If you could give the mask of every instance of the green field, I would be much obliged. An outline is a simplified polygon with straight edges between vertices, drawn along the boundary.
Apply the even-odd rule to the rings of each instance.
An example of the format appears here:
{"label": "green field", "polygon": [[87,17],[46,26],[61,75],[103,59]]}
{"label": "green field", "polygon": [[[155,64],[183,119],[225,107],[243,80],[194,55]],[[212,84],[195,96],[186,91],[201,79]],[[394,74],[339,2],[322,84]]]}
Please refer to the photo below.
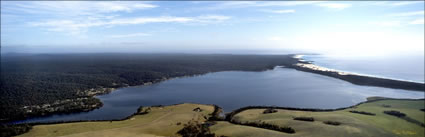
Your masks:
{"label": "green field", "polygon": [[[292,127],[297,133],[291,134],[268,130],[239,125],[235,125],[228,122],[221,122],[210,129],[218,135],[235,136],[278,136],[329,137],[333,136],[356,137],[389,137],[393,136],[412,137],[423,137],[425,128],[402,119],[382,113],[386,110],[397,110],[418,121],[424,123],[424,112],[419,110],[424,108],[424,100],[383,100],[374,102],[365,103],[353,108],[338,111],[326,112],[293,111],[289,110],[278,109],[278,112],[274,113],[263,114],[264,109],[249,109],[235,115],[232,119],[241,122],[264,122],[276,125]],[[312,122],[293,120],[293,117],[312,117],[316,120]],[[374,116],[359,114],[348,112],[351,110],[364,111],[377,114]],[[323,121],[336,121],[342,124],[337,126],[324,124]]]}
{"label": "green field", "polygon": [[[72,137],[139,137],[162,136],[177,136],[177,132],[182,129],[184,124],[191,120],[205,121],[204,116],[209,117],[209,114],[214,111],[214,107],[209,105],[191,104],[181,104],[179,105],[175,105],[163,107],[151,107],[151,111],[147,114],[141,115],[136,115],[124,121],[115,121],[111,122],[107,121],[103,122],[84,122],[70,123],[46,125],[39,125],[35,126],[27,133],[20,136],[24,137],[53,137],[57,136]],[[201,108],[203,111],[199,112],[193,111],[197,107]]]}
{"label": "green field", "polygon": [[[299,111],[279,109],[274,113],[263,114],[264,109],[249,109],[241,112],[235,115],[231,120],[242,122],[263,122],[280,126],[288,126],[294,129],[297,133],[292,134],[266,129],[249,126],[239,125],[233,124],[227,121],[216,121],[218,122],[208,128],[217,135],[232,136],[250,136],[255,137],[262,136],[273,137],[271,136],[312,137],[390,137],[396,136],[407,137],[423,137],[425,128],[397,117],[384,114],[383,111],[388,110],[396,110],[406,114],[409,117],[417,121],[424,123],[424,112],[419,109],[425,108],[423,100],[400,100],[388,99],[361,104],[355,107],[338,111],[322,112]],[[159,107],[150,107],[150,112],[142,115],[136,115],[126,120],[121,121],[85,122],[68,123],[45,125],[36,125],[27,133],[20,135],[23,137],[51,137],[56,136],[77,137],[113,137],[118,136],[122,137],[153,136],[180,136],[176,133],[183,128],[185,124],[192,120],[198,121],[203,124],[214,110],[214,107],[210,105],[190,104],[180,104],[171,106]],[[313,117],[315,122],[293,120],[294,117]],[[376,114],[375,116],[354,113],[348,112],[351,110],[370,112]],[[324,124],[323,121],[336,121],[341,123],[339,126]],[[193,110],[197,107],[202,108],[200,113]]]}

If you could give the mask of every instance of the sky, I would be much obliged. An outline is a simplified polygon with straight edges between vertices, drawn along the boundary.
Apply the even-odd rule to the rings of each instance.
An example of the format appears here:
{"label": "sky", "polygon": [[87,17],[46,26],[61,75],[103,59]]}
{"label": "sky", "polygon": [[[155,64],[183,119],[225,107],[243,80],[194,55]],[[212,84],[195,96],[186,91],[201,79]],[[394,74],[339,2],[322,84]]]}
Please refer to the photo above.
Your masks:
{"label": "sky", "polygon": [[99,1],[21,1],[17,2],[9,1],[1,1],[1,52],[32,52],[39,53],[52,52],[56,53],[71,52],[211,52],[249,52],[280,53],[285,51],[343,55],[353,55],[376,56],[402,54],[424,56],[424,1],[385,1],[371,2],[363,1],[357,2],[335,1],[219,1],[141,1]]}

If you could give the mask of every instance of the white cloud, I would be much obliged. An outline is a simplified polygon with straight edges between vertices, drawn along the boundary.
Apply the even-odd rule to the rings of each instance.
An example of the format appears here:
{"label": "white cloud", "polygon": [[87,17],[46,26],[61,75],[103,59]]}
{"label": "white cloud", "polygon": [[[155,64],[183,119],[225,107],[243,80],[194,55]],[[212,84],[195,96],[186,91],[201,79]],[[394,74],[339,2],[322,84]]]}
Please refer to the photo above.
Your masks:
{"label": "white cloud", "polygon": [[205,16],[189,17],[163,16],[157,17],[144,17],[122,18],[118,18],[106,19],[98,20],[100,19],[82,21],[80,20],[53,20],[29,23],[31,26],[42,27],[46,28],[49,31],[63,32],[67,32],[70,34],[79,34],[86,31],[92,27],[98,27],[103,26],[112,27],[118,25],[134,25],[150,23],[204,23],[202,24],[209,23],[215,23],[230,19],[230,16],[212,15],[203,15]]}
{"label": "white cloud", "polygon": [[295,10],[292,9],[288,10],[270,10],[264,9],[266,10],[260,10],[260,11],[268,13],[285,14],[283,13],[295,13]]}
{"label": "white cloud", "polygon": [[149,9],[159,7],[156,5],[145,3],[138,2],[106,1],[99,2],[87,1],[59,1],[55,2],[51,1],[31,1],[23,3],[21,2],[14,3],[10,3],[10,6],[4,10],[9,11],[19,11],[24,12],[30,14],[50,14],[66,16],[85,15],[90,15],[102,13],[125,12],[131,12],[137,10]]}
{"label": "white cloud", "polygon": [[403,1],[401,2],[396,2],[389,4],[392,6],[401,6],[415,4],[419,3],[423,3],[423,1]]}
{"label": "white cloud", "polygon": [[[272,7],[288,7],[295,6],[310,5],[314,5],[319,6],[325,8],[337,10],[342,10],[348,8],[352,6],[352,4],[346,3],[334,3],[319,1],[232,1],[228,2],[221,2],[215,5],[213,5],[203,9],[215,10],[230,9],[241,8],[245,8]],[[296,11],[294,10],[262,10],[263,12],[276,13],[291,13]]]}
{"label": "white cloud", "polygon": [[112,27],[118,25],[133,25],[151,23],[196,23],[200,24],[217,23],[230,19],[232,17],[217,15],[209,15],[190,17],[163,16],[145,17],[128,17],[126,14],[140,10],[150,9],[158,7],[160,6],[152,4],[147,2],[129,1],[55,1],[57,2],[49,1],[31,1],[27,2],[5,2],[5,5],[2,4],[2,15],[5,13],[21,16],[23,18],[30,17],[36,17],[36,19],[29,22],[26,19],[25,24],[35,27],[39,27],[48,31],[61,32],[74,35],[78,35],[87,31],[93,27]]}
{"label": "white cloud", "polygon": [[202,8],[205,9],[215,10],[222,9],[228,9],[241,8],[260,7],[282,7],[291,6],[308,5],[320,3],[322,2],[318,1],[269,1],[265,2],[253,1],[228,1],[226,2],[221,2],[215,5],[210,6],[207,8]]}
{"label": "white cloud", "polygon": [[319,1],[285,1],[281,2],[266,2],[258,3],[257,6],[259,7],[276,6],[294,6],[305,5],[309,5],[313,4],[322,3]]}
{"label": "white cloud", "polygon": [[423,16],[424,15],[424,11],[423,10],[421,11],[407,12],[399,13],[391,14],[390,16],[398,17],[413,16],[422,15]]}
{"label": "white cloud", "polygon": [[187,22],[194,21],[194,18],[188,17],[182,17],[166,16],[162,16],[160,17],[144,17],[126,18],[114,19],[114,20],[102,22],[103,23],[99,25],[133,25],[138,24],[155,23],[162,23],[173,22],[182,23]]}
{"label": "white cloud", "polygon": [[337,3],[320,3],[322,4],[317,4],[318,6],[327,8],[339,10],[343,10],[343,9],[351,7],[351,4]]}
{"label": "white cloud", "polygon": [[392,2],[386,1],[381,1],[377,2],[371,2],[367,5],[382,6],[387,6],[394,7],[403,6],[415,4],[422,4],[422,6],[424,2],[422,1],[397,1],[399,2],[395,1],[390,1]]}
{"label": "white cloud", "polygon": [[196,21],[197,20],[199,22],[218,22],[230,19],[231,18],[230,16],[214,15],[204,15],[197,17]]}
{"label": "white cloud", "polygon": [[374,21],[368,23],[370,24],[382,27],[397,27],[409,25],[413,25],[424,24],[424,18],[420,18],[412,21],[402,21],[398,20],[386,21]]}
{"label": "white cloud", "polygon": [[151,34],[143,33],[131,33],[133,34],[128,34],[114,35],[110,35],[107,37],[116,38],[121,38],[136,37],[151,36]]}
{"label": "white cloud", "polygon": [[348,55],[389,55],[394,54],[414,52],[415,53],[424,51],[424,37],[420,35],[416,35],[401,33],[390,31],[349,31],[327,32],[314,31],[301,36],[293,36],[288,40],[292,40],[287,45],[294,45],[295,48],[310,50],[316,50],[323,53],[336,54],[345,56]]}
{"label": "white cloud", "polygon": [[372,21],[374,22],[369,22],[369,24],[375,25],[383,27],[392,27],[401,26],[401,22],[399,21]]}
{"label": "white cloud", "polygon": [[417,19],[413,21],[412,21],[408,24],[416,25],[420,24],[424,24],[424,18],[420,18],[422,19]]}
{"label": "white cloud", "polygon": [[[87,31],[88,28],[96,26],[103,26],[108,24],[112,25],[111,20],[120,17],[120,13],[128,13],[140,10],[151,9],[159,6],[144,2],[116,1],[29,1],[23,2],[20,1],[16,2],[2,2],[2,14],[5,13],[15,15],[23,21],[20,22],[32,26],[42,27],[48,31],[65,32],[69,34],[80,34]],[[30,19],[26,19],[29,17],[34,17]]]}

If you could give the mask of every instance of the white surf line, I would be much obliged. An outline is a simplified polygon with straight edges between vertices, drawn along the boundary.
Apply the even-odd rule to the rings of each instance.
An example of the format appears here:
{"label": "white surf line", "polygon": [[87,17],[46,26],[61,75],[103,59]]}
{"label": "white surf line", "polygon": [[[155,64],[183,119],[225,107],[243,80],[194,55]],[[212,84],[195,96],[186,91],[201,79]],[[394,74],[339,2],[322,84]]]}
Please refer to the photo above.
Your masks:
{"label": "white surf line", "polygon": [[[353,72],[349,72],[335,69],[332,69],[316,65],[312,63],[308,64],[302,63],[298,63],[294,65],[296,65],[300,67],[308,68],[314,70],[330,72],[334,72],[339,74],[340,75],[353,75],[362,76],[378,78],[393,80],[409,82],[416,83],[425,84],[425,82],[417,81],[402,79],[386,77],[382,76],[374,75],[365,74]],[[306,55],[297,54],[292,57],[300,60],[299,61],[308,62],[305,60],[302,57]],[[312,61],[308,61],[309,62],[313,62]]]}

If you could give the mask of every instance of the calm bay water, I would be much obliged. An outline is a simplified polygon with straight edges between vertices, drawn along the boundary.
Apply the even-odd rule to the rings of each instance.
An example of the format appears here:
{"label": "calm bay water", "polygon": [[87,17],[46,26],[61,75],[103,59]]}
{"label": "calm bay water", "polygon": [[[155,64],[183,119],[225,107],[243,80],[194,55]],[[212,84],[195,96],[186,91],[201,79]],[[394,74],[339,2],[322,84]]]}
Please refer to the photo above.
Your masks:
{"label": "calm bay water", "polygon": [[424,83],[425,79],[424,60],[424,56],[418,55],[407,56],[375,57],[345,57],[326,55],[307,55],[302,57],[304,60],[311,61],[316,65],[324,67],[342,71],[368,75],[387,78],[411,81]]}
{"label": "calm bay water", "polygon": [[87,120],[101,120],[118,119],[126,117],[135,112],[139,106],[168,105],[187,102],[207,104],[215,104],[223,108],[225,112],[229,112],[235,109],[246,106],[255,105],[259,105],[310,108],[337,108],[350,106],[366,100],[367,97],[374,96],[378,96],[400,98],[424,98],[424,92],[400,90],[384,88],[361,86],[354,85],[347,82],[325,76],[303,72],[292,69],[275,67],[275,69],[261,72],[253,72],[231,71],[212,73],[200,76],[179,78],[165,81],[157,84],[146,86],[140,86],[121,88],[107,95],[97,96],[104,104],[104,106],[93,111],[64,115],[56,115],[45,117],[30,119],[22,122],[43,122],[64,121]]}

